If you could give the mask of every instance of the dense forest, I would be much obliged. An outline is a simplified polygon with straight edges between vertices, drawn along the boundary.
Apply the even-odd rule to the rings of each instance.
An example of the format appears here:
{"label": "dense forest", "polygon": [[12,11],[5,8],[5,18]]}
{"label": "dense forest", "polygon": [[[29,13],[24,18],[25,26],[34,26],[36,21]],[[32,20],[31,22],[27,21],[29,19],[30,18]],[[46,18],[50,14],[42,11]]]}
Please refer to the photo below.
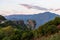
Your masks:
{"label": "dense forest", "polygon": [[36,24],[37,24],[35,20],[28,19],[26,24],[25,22],[24,24],[24,20],[20,20],[16,21],[17,20],[10,21],[12,20],[7,20],[6,18],[0,15],[0,40],[60,40],[60,31],[59,33],[60,29],[60,17],[56,17],[56,18],[40,26],[38,27],[40,28],[36,28]]}

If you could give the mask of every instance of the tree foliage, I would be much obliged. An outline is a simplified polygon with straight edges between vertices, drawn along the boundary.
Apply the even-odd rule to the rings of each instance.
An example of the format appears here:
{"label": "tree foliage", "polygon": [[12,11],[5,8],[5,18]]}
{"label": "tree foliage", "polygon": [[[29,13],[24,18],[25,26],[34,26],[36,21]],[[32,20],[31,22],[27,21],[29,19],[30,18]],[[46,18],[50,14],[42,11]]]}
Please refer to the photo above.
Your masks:
{"label": "tree foliage", "polygon": [[[33,40],[34,39],[35,40],[35,38],[38,38],[42,36],[45,36],[53,34],[59,31],[57,27],[58,27],[59,24],[60,26],[60,17],[56,17],[56,18],[48,22],[43,25],[39,26],[39,28],[31,30],[28,29],[28,25],[25,24],[23,20],[19,21],[10,21],[10,20],[5,22],[5,23],[0,24],[0,40]],[[30,26],[29,26],[30,28],[32,24],[35,28],[36,26],[36,21],[35,20],[31,20],[29,21],[28,21]],[[4,20],[5,20],[5,19],[4,18]]]}

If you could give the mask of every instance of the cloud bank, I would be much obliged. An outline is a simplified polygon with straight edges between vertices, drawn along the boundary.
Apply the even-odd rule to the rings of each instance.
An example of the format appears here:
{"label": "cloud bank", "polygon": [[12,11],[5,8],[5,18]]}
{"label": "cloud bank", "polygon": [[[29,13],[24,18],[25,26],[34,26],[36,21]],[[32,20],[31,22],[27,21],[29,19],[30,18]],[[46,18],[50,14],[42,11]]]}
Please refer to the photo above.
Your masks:
{"label": "cloud bank", "polygon": [[29,9],[33,9],[42,10],[44,11],[51,10],[43,7],[35,6],[34,6],[26,4],[20,4],[20,5],[25,7]]}

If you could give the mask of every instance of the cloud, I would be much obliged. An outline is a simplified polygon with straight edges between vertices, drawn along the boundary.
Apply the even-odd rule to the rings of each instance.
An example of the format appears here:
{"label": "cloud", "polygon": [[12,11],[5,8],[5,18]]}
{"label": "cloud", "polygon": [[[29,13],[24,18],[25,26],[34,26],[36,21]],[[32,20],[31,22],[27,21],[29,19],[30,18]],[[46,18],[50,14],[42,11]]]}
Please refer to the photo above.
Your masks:
{"label": "cloud", "polygon": [[43,8],[45,7],[34,6],[26,4],[19,4],[29,9],[34,9],[46,11],[50,10],[52,9]]}
{"label": "cloud", "polygon": [[27,4],[19,4],[29,9],[33,7],[32,6]]}
{"label": "cloud", "polygon": [[56,9],[54,10],[56,11],[60,11],[60,8]]}
{"label": "cloud", "polygon": [[43,11],[60,11],[60,8],[54,9],[50,9],[52,8],[48,9],[43,7],[38,6],[34,6],[27,4],[20,4],[20,5],[25,7],[29,9],[35,9]]}

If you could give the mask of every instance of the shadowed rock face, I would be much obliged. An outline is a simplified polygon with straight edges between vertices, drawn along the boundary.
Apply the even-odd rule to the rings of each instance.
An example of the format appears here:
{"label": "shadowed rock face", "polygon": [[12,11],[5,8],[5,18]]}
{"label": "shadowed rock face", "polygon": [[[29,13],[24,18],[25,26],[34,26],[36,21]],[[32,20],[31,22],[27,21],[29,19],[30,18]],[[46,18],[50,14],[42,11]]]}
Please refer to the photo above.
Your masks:
{"label": "shadowed rock face", "polygon": [[37,25],[35,26],[40,26],[49,21],[53,19],[57,16],[60,16],[54,13],[48,12],[44,12],[46,13],[42,13],[31,15],[13,15],[5,16],[6,19],[11,20],[24,20],[25,22],[26,23],[28,19],[30,19],[35,20]]}
{"label": "shadowed rock face", "polygon": [[57,29],[59,29],[60,31],[60,23],[57,27]]}

